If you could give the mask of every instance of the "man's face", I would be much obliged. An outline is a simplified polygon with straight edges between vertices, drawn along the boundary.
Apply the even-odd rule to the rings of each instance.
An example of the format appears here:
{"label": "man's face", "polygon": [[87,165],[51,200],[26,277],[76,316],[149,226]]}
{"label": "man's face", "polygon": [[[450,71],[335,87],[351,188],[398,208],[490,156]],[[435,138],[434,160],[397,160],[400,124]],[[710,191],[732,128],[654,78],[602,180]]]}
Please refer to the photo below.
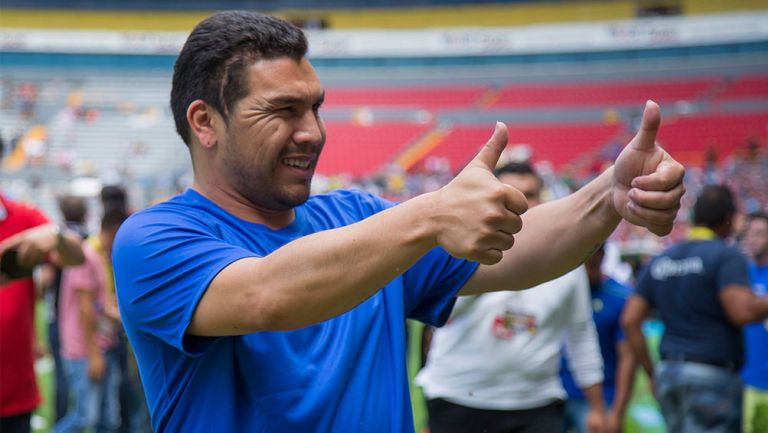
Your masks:
{"label": "man's face", "polygon": [[271,211],[281,211],[290,209],[305,202],[309,196],[311,180],[326,138],[326,130],[318,112],[324,97],[324,93],[314,69],[305,58],[298,62],[288,57],[268,60],[259,60],[246,70],[250,90],[247,96],[235,104],[229,115],[229,126],[218,132],[217,175],[227,176],[229,184],[255,207]]}
{"label": "man's face", "polygon": [[527,200],[530,209],[540,203],[540,197],[541,185],[539,180],[535,175],[525,174],[504,173],[499,176],[499,180],[503,183],[511,186],[523,193]]}
{"label": "man's face", "polygon": [[754,218],[748,223],[744,239],[744,245],[751,255],[757,260],[765,259],[768,255],[768,221],[761,218]]}

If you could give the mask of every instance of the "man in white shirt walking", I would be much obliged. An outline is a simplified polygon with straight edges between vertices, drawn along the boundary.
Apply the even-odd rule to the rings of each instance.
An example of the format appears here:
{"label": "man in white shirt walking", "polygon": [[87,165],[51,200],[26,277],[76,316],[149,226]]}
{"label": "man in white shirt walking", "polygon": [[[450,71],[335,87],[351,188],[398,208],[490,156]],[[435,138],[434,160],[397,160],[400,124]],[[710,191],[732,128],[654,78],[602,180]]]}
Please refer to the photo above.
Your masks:
{"label": "man in white shirt walking", "polygon": [[[602,398],[602,361],[591,311],[588,279],[582,266],[556,279],[524,291],[497,292],[459,298],[448,323],[435,331],[426,365],[416,379],[427,397],[430,433],[502,433],[549,433],[562,431],[565,393],[559,377],[561,355],[564,343],[575,380],[583,390],[591,408],[587,423],[590,432],[601,432],[605,421],[605,410]],[[538,205],[542,181],[528,164],[513,163],[496,170],[499,180],[518,189],[525,195],[530,207]]]}

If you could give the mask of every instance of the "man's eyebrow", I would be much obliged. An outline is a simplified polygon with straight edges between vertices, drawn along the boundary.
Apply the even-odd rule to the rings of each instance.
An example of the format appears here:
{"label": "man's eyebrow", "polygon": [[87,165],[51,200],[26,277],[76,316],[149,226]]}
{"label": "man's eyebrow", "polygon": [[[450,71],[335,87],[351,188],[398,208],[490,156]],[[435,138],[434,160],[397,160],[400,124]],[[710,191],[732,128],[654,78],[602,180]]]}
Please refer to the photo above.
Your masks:
{"label": "man's eyebrow", "polygon": [[[294,105],[298,105],[306,103],[306,98],[290,95],[281,95],[273,98],[269,99],[269,103],[274,106]],[[322,104],[325,98],[325,91],[323,91],[317,99],[312,105],[318,104]]]}

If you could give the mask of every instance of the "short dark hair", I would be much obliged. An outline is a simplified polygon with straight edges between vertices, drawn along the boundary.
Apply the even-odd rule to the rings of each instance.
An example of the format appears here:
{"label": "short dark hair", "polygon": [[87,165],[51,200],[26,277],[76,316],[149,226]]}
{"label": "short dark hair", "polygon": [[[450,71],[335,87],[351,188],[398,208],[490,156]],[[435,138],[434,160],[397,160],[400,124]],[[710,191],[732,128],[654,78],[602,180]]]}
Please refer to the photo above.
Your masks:
{"label": "short dark hair", "polygon": [[118,208],[123,209],[127,209],[127,193],[123,187],[116,185],[107,185],[102,187],[100,194],[100,200],[104,209]]}
{"label": "short dark hair", "polygon": [[539,184],[543,184],[543,180],[541,178],[530,163],[526,162],[511,162],[496,168],[494,171],[495,176],[499,177],[504,174],[526,175],[530,175],[535,177],[539,182]]}
{"label": "short dark hair", "polygon": [[507,173],[511,174],[528,175],[533,175],[539,177],[529,162],[511,162],[499,167],[494,170],[494,173],[497,177],[503,174]]}
{"label": "short dark hair", "polygon": [[87,211],[87,207],[86,200],[82,197],[74,195],[64,195],[58,199],[58,207],[65,221],[71,223],[84,224]]}
{"label": "short dark hair", "polygon": [[101,230],[104,231],[115,229],[119,227],[128,217],[128,213],[124,209],[115,207],[116,208],[110,208],[105,210],[101,220]]}
{"label": "short dark hair", "polygon": [[723,185],[707,185],[699,195],[693,208],[693,221],[694,225],[702,226],[714,229],[727,222],[730,217],[735,213],[736,209],[733,195],[730,189]]}
{"label": "short dark hair", "polygon": [[175,63],[170,102],[177,131],[187,146],[191,141],[191,135],[186,116],[187,109],[193,101],[200,99],[218,111],[227,122],[229,113],[237,102],[247,95],[249,91],[246,69],[259,59],[274,59],[286,56],[298,61],[306,55],[308,48],[306,36],[299,28],[284,20],[250,11],[224,11],[206,18],[195,27],[186,41]]}

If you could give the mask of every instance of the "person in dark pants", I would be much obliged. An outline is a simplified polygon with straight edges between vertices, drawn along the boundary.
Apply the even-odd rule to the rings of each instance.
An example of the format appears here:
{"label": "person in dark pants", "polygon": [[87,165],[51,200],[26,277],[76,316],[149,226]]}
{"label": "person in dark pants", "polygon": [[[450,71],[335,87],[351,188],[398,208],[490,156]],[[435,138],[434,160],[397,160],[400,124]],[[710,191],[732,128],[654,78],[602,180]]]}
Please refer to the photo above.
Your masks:
{"label": "person in dark pants", "polygon": [[[758,298],[751,290],[746,258],[737,247],[725,242],[732,232],[732,224],[736,210],[732,193],[725,186],[713,185],[704,188],[693,208],[693,226],[689,231],[687,239],[672,246],[653,259],[640,275],[635,293],[629,298],[622,315],[622,323],[627,340],[652,382],[654,391],[670,433],[734,433],[740,431],[742,410],[742,384],[739,371],[744,361],[744,348],[742,327],[748,323],[768,318],[768,298]],[[666,327],[660,346],[661,361],[655,367],[652,363],[641,327],[654,308]]]}

